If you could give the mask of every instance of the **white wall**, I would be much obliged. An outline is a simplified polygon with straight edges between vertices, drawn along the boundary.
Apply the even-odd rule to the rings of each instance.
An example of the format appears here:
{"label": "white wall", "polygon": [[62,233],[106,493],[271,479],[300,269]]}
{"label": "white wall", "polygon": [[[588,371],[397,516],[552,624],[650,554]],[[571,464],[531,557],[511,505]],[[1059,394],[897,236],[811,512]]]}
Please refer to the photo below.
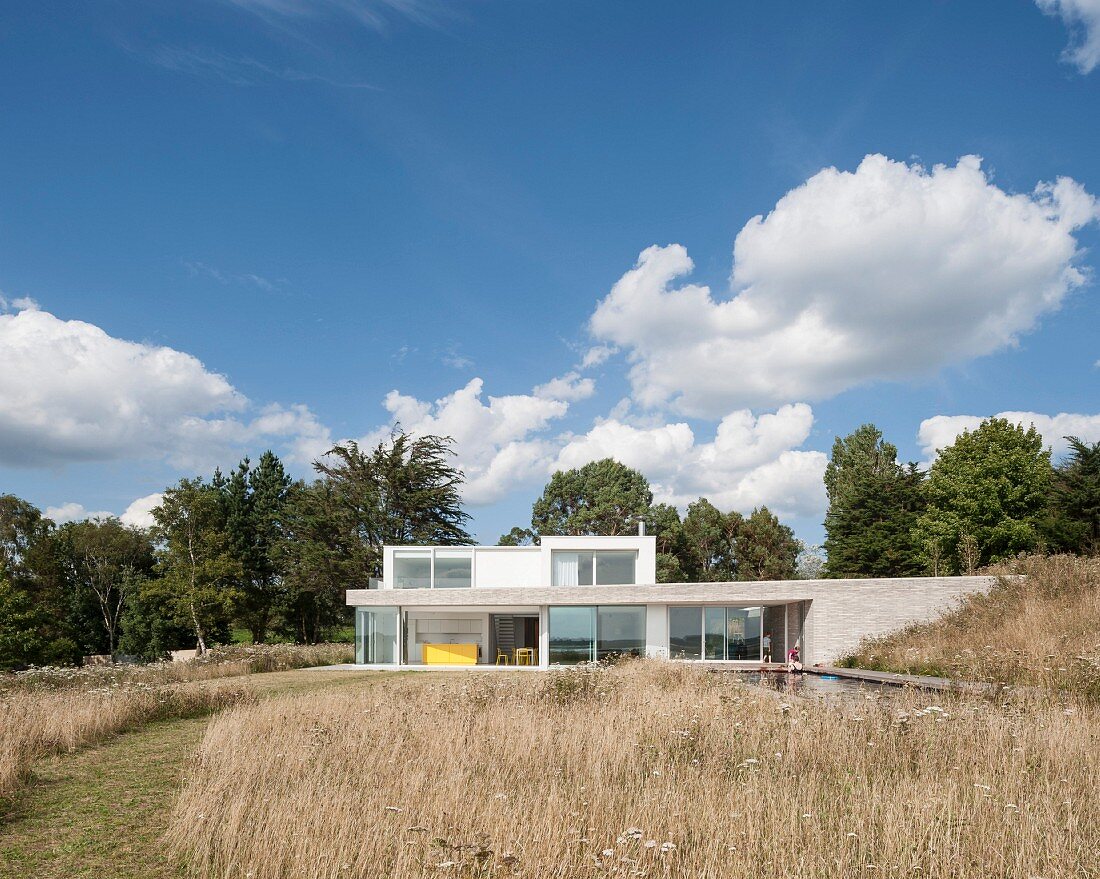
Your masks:
{"label": "white wall", "polygon": [[498,548],[480,547],[475,550],[474,559],[474,577],[475,587],[482,588],[536,587],[540,585],[541,568],[540,566],[541,554],[539,547],[510,547]]}
{"label": "white wall", "polygon": [[648,604],[646,615],[646,656],[650,658],[668,658],[668,610],[667,605]]}

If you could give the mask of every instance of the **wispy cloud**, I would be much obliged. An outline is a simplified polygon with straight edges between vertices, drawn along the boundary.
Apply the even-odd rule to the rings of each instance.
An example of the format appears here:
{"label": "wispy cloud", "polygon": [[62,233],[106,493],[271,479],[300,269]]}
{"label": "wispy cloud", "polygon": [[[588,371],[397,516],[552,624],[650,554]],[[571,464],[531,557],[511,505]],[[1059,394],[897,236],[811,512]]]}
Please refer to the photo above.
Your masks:
{"label": "wispy cloud", "polygon": [[250,272],[240,273],[228,272],[213,266],[197,261],[185,261],[184,265],[191,277],[203,277],[212,279],[225,286],[236,285],[251,286],[266,292],[273,292],[283,287],[288,283],[285,279],[272,279]]}
{"label": "wispy cloud", "polygon": [[249,56],[230,55],[219,51],[200,47],[187,48],[167,45],[139,48],[127,45],[127,51],[159,67],[180,73],[199,77],[219,79],[230,84],[243,87],[256,86],[276,81],[307,84],[314,83],[341,88],[378,91],[379,87],[367,82],[341,80],[291,67],[279,67],[265,63]]}
{"label": "wispy cloud", "polygon": [[461,370],[470,368],[474,366],[474,361],[469,357],[461,353],[456,343],[451,343],[446,350],[440,357],[441,362],[445,365],[452,368]]}
{"label": "wispy cloud", "polygon": [[420,25],[435,27],[445,18],[454,15],[452,9],[435,0],[222,0],[227,4],[257,16],[269,23],[284,27],[287,21],[313,19],[344,19],[377,31],[385,31],[392,19],[404,19]]}

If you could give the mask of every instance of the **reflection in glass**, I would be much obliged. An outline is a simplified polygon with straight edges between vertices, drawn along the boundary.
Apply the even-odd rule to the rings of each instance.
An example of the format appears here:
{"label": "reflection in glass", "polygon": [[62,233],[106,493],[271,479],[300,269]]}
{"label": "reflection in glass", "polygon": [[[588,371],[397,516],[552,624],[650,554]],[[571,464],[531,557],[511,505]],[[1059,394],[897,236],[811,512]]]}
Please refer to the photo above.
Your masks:
{"label": "reflection in glass", "polygon": [[722,607],[704,607],[704,637],[705,659],[725,660],[726,624],[726,609]]}
{"label": "reflection in glass", "polygon": [[355,651],[357,663],[382,664],[393,664],[397,662],[397,643],[398,609],[394,607],[364,608],[356,608],[355,625]]}
{"label": "reflection in glass", "polygon": [[636,579],[635,573],[637,553],[633,551],[596,551],[595,556],[595,584],[600,585],[619,585],[634,584]]}
{"label": "reflection in glass", "polygon": [[431,588],[431,552],[418,552],[394,551],[393,567],[394,589]]}
{"label": "reflection in glass", "polygon": [[761,607],[746,608],[728,607],[726,611],[726,658],[730,660],[750,660],[755,661],[761,659]]}
{"label": "reflection in glass", "polygon": [[594,661],[595,657],[596,611],[595,607],[560,607],[550,606],[549,611],[549,660],[551,664],[573,664]]}
{"label": "reflection in glass", "polygon": [[669,607],[669,641],[670,657],[676,659],[700,659],[702,654],[701,633],[701,606],[688,606],[686,607]]}
{"label": "reflection in glass", "polygon": [[597,655],[600,660],[611,655],[628,655],[641,656],[645,654],[646,631],[646,608],[642,606],[599,606],[597,610]]}
{"label": "reflection in glass", "polygon": [[434,588],[472,588],[472,552],[468,550],[436,550],[435,559]]}

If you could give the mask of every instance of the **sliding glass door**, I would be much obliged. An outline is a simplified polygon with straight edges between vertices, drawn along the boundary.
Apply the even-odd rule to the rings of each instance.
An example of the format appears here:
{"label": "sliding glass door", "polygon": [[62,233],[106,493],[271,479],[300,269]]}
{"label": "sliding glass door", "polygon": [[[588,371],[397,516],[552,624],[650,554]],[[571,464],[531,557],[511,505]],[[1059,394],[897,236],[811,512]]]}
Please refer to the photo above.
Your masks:
{"label": "sliding glass door", "polygon": [[644,655],[646,634],[646,607],[639,606],[550,606],[549,611],[549,660],[551,664],[578,664],[617,655]]}
{"label": "sliding glass door", "polygon": [[356,609],[355,624],[355,648],[356,662],[362,664],[397,664],[398,608],[392,607],[366,608],[360,607]]}
{"label": "sliding glass door", "polygon": [[761,622],[762,607],[694,606],[670,606],[668,610],[669,618],[669,655],[672,659],[730,661],[759,661],[762,656]]}

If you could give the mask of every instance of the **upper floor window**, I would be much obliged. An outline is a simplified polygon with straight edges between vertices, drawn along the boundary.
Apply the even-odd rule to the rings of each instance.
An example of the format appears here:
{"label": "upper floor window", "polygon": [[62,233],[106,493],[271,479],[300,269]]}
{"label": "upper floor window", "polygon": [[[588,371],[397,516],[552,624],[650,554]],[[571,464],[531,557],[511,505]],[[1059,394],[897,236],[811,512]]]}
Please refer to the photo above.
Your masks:
{"label": "upper floor window", "polygon": [[438,549],[405,549],[395,550],[393,556],[393,588],[400,589],[435,588],[472,588],[473,552],[468,549]]}
{"label": "upper floor window", "polygon": [[552,552],[552,585],[557,586],[594,585],[618,585],[635,584],[636,578],[637,552],[632,550],[610,550],[608,551],[556,551]]}
{"label": "upper floor window", "polygon": [[452,549],[436,549],[435,553],[434,572],[434,588],[472,588],[472,567],[473,555],[471,550]]}
{"label": "upper floor window", "polygon": [[393,587],[406,589],[421,588],[430,588],[432,561],[431,550],[395,550],[393,558]]}

